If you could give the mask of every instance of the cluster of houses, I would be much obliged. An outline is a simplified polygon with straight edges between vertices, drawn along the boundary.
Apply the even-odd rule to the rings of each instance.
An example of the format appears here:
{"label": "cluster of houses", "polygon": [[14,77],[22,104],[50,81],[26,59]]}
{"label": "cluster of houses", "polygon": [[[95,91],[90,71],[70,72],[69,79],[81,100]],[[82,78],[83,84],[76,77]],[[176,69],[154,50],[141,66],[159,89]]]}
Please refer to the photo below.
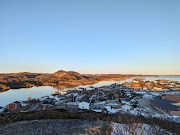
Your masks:
{"label": "cluster of houses", "polygon": [[[4,112],[35,111],[40,110],[63,109],[76,112],[84,110],[91,110],[97,112],[109,113],[124,112],[129,112],[132,114],[136,113],[137,114],[146,116],[147,114],[152,112],[148,112],[138,105],[138,100],[142,98],[145,94],[146,96],[148,92],[147,90],[130,88],[122,84],[115,84],[117,83],[107,86],[98,87],[94,88],[95,87],[83,88],[79,88],[79,90],[74,90],[60,91],[54,92],[50,95],[48,96],[44,96],[37,99],[32,98],[28,98],[28,100],[19,102],[19,101],[14,102],[7,105],[5,109],[0,107],[0,113]],[[180,115],[180,107],[179,109],[180,101],[180,94],[163,94],[160,96],[156,96],[151,102],[152,105],[157,108],[171,115]]]}
{"label": "cluster of houses", "polygon": [[35,103],[39,103],[39,99],[35,99],[31,98],[33,99],[29,99],[26,101],[16,101],[11,103],[7,105],[6,106],[5,108],[0,106],[0,113],[15,113],[20,111],[24,112],[23,111],[25,112],[29,110],[31,110],[31,108]]}
{"label": "cluster of houses", "polygon": [[[5,112],[9,112],[28,111],[44,110],[51,109],[64,109],[74,111],[72,110],[77,111],[77,110],[82,109],[90,110],[98,112],[108,112],[108,108],[109,106],[112,110],[114,108],[119,109],[126,108],[127,111],[130,107],[128,104],[128,106],[122,101],[129,102],[133,99],[139,95],[133,92],[133,89],[128,88],[123,85],[117,84],[113,84],[109,86],[104,86],[96,88],[92,87],[85,89],[87,88],[79,88],[79,90],[70,90],[58,92],[54,92],[49,96],[44,96],[40,98],[36,99],[30,98],[29,97],[27,101],[22,101],[20,102],[18,101],[8,104],[5,109]],[[134,101],[131,103],[134,104]]]}
{"label": "cluster of houses", "polygon": [[90,110],[98,112],[107,112],[109,111],[105,108],[107,107],[116,108],[122,108],[122,107],[127,104],[123,103],[123,101],[129,102],[130,101],[139,95],[135,93],[132,91],[133,90],[128,88],[123,85],[117,84],[113,84],[109,86],[104,86],[96,88],[92,88],[88,90],[86,89],[81,88],[80,90],[69,90],[65,92],[61,93],[52,93],[52,95],[47,97],[42,103],[43,109],[55,108],[58,109],[74,110],[83,109]]}
{"label": "cluster of houses", "polygon": [[160,91],[178,90],[180,90],[180,82],[176,81],[162,80],[151,80],[147,81],[139,80],[140,81],[135,80],[131,82],[128,82],[122,83],[126,86],[130,88],[139,89],[149,90]]}

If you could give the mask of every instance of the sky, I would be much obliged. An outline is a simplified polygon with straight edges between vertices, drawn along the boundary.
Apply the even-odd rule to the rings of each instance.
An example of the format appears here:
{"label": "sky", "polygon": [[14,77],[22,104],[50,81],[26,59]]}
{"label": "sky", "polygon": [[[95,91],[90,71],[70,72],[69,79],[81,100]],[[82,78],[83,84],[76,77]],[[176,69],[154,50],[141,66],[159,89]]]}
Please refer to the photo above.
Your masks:
{"label": "sky", "polygon": [[29,0],[0,0],[0,73],[28,72],[51,73],[61,70],[71,70],[83,73],[89,73],[93,74],[98,73],[142,74],[180,75],[180,0]]}

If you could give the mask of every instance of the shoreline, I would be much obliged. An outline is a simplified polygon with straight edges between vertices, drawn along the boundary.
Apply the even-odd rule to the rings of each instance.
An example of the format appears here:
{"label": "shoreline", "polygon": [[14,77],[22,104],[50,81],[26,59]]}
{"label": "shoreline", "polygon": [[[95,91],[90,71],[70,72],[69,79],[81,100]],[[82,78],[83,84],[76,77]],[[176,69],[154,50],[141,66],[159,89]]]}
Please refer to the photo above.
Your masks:
{"label": "shoreline", "polygon": [[91,81],[87,82],[75,82],[77,81],[71,82],[66,82],[50,83],[45,83],[41,85],[29,85],[25,86],[27,85],[22,86],[21,84],[21,86],[17,86],[17,84],[13,86],[8,86],[8,89],[2,89],[1,88],[0,93],[5,92],[11,89],[15,89],[28,88],[36,87],[47,86],[55,87],[56,88],[55,86],[62,86],[60,85],[75,87],[82,85],[92,85],[98,83],[102,81],[120,81],[132,78],[133,77],[126,77],[122,78],[114,78],[99,80],[97,82],[97,80],[90,82]]}
{"label": "shoreline", "polygon": [[[17,84],[13,86],[9,87],[11,86],[7,86],[6,85],[7,89],[1,89],[0,92],[1,93],[5,92],[11,89],[16,89],[27,88],[38,87],[45,86],[49,86],[59,89],[57,90],[62,90],[57,88],[59,86],[65,86],[65,88],[71,88],[76,87],[82,85],[82,86],[85,85],[92,85],[98,83],[102,81],[120,81],[124,80],[131,79],[134,77],[135,77],[134,79],[142,78],[144,79],[145,82],[147,80],[143,78],[145,78],[148,77],[152,78],[150,77],[159,77],[157,78],[162,77],[180,77],[180,76],[174,76],[170,75],[172,76],[143,76],[145,77],[141,76],[134,76],[130,77],[118,78],[106,78],[101,80],[89,82],[76,82],[78,81],[72,82],[66,82],[50,83],[44,83],[41,85],[30,85],[24,86],[20,85],[22,86],[17,86]],[[172,81],[174,80],[169,80]]]}

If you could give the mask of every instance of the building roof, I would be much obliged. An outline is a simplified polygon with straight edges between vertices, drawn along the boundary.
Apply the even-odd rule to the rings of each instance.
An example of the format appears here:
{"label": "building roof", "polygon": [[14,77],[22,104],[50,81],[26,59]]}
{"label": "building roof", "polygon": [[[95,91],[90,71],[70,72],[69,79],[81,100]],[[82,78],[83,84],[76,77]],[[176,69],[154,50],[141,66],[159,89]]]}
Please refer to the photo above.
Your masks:
{"label": "building roof", "polygon": [[54,104],[54,102],[50,99],[45,99],[42,104]]}
{"label": "building roof", "polygon": [[178,110],[180,107],[175,105],[172,105],[173,102],[169,100],[165,99],[162,99],[158,100],[152,100],[151,103],[152,103],[167,110],[169,111],[172,110]]}
{"label": "building roof", "polygon": [[81,102],[85,102],[90,103],[92,101],[88,99],[84,99],[82,100],[81,101]]}
{"label": "building roof", "polygon": [[162,98],[175,102],[180,102],[180,94],[167,94],[162,96],[164,97]]}
{"label": "building roof", "polygon": [[155,96],[154,99],[162,99],[162,97],[160,96]]}
{"label": "building roof", "polygon": [[20,102],[18,101],[16,101],[13,103],[20,104]]}

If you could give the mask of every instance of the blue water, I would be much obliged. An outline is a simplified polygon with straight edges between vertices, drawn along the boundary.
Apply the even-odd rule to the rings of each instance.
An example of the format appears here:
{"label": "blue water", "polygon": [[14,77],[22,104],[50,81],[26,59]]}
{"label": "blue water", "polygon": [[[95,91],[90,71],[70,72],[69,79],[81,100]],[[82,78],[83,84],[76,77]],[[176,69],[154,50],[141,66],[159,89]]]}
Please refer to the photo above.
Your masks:
{"label": "blue water", "polygon": [[[25,88],[17,89],[11,89],[5,92],[0,93],[0,106],[5,106],[10,103],[16,101],[23,101],[27,99],[27,97],[29,97],[38,98],[46,95],[50,95],[52,92],[59,91],[59,90],[50,86],[42,86],[40,87]],[[89,86],[100,87],[100,86],[109,85],[115,83],[120,83],[120,84],[127,81],[132,81],[133,77],[132,79],[130,79],[119,81],[102,81],[98,83],[91,85],[82,85],[74,87],[76,90],[78,87],[89,88]],[[180,77],[145,77],[145,80],[155,80],[162,79],[175,80],[180,82]],[[61,88],[63,89],[59,89],[62,91],[70,89],[72,89],[74,88]]]}

